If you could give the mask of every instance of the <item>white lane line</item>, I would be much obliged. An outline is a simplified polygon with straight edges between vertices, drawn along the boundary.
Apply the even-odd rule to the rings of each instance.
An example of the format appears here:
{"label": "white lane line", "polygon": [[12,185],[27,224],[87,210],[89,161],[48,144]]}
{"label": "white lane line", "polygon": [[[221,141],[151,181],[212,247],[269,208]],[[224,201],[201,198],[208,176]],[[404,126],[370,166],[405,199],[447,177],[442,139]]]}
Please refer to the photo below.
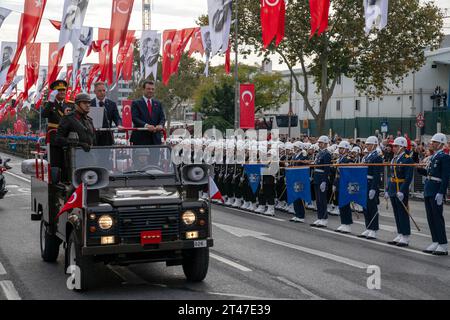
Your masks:
{"label": "white lane line", "polygon": [[226,264],[239,270],[245,272],[251,272],[252,270],[248,268],[230,260],[212,253],[210,253],[210,257],[221,262]]}
{"label": "white lane line", "polygon": [[363,238],[359,238],[354,235],[352,235],[344,234],[329,230],[317,228],[313,228],[315,230],[332,234],[358,240],[377,245],[382,246],[393,249],[406,251],[409,252],[430,257],[432,255],[424,253],[420,251],[407,248],[399,247],[385,243],[372,240],[365,239]]}
{"label": "white lane line", "polygon": [[[397,233],[397,228],[394,226],[382,225],[380,224],[379,226],[381,230]],[[420,236],[428,238],[432,238],[430,237],[432,236],[412,230],[411,229],[411,233],[414,235]],[[364,225],[365,227],[365,223],[364,222],[354,221],[355,224]]]}
{"label": "white lane line", "polygon": [[[248,211],[235,208],[232,208],[224,206],[223,207],[229,210],[238,211],[236,212],[244,213],[252,215],[269,219],[282,222],[286,221],[287,220],[271,217],[273,216],[267,216],[262,214],[258,214]],[[221,207],[223,206],[216,205],[216,207]]]}
{"label": "white lane line", "polygon": [[137,275],[126,267],[118,266],[107,265],[107,267],[124,281],[124,283],[128,284],[137,285],[147,284],[147,281],[144,280]]}
{"label": "white lane line", "polygon": [[28,183],[31,183],[31,180],[23,177],[19,175],[15,174],[11,172],[5,172],[5,173],[10,175],[18,179],[19,179]]}
{"label": "white lane line", "polygon": [[211,292],[206,292],[207,294],[214,295],[222,296],[233,297],[244,299],[255,300],[291,300],[293,299],[279,298],[270,298],[253,296],[237,294],[229,293]]}
{"label": "white lane line", "polygon": [[279,276],[275,278],[289,286],[297,289],[302,293],[308,296],[313,300],[326,300],[323,298],[318,296],[302,286],[291,281],[283,277],[282,277]]}
{"label": "white lane line", "polygon": [[0,287],[3,291],[5,295],[8,300],[22,300],[20,296],[15,288],[13,283],[10,281],[6,280],[4,281],[0,281]]}
{"label": "white lane line", "polygon": [[0,275],[6,275],[7,274],[6,271],[3,266],[1,262],[0,263]]}

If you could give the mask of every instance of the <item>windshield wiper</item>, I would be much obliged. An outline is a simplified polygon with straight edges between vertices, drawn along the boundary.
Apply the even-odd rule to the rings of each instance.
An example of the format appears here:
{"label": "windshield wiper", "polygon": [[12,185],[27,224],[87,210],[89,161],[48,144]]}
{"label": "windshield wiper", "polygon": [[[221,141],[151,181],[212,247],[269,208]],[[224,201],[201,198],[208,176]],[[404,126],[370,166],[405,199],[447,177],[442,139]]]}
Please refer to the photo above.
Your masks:
{"label": "windshield wiper", "polygon": [[156,179],[156,176],[143,170],[133,170],[131,171],[124,172],[121,174],[140,174],[150,177],[152,179]]}

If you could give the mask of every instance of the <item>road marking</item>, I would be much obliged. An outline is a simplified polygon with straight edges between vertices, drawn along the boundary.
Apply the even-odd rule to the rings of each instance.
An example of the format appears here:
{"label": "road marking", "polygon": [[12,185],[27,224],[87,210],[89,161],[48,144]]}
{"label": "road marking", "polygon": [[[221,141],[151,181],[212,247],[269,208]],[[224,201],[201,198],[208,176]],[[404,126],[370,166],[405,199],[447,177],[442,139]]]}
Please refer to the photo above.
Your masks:
{"label": "road marking", "polygon": [[28,183],[31,183],[31,180],[23,177],[19,175],[15,174],[11,172],[5,172],[5,173],[10,175],[18,179],[19,179]]}
{"label": "road marking", "polygon": [[0,263],[0,275],[6,275],[7,274],[6,271],[3,266],[1,262]]}
{"label": "road marking", "polygon": [[299,251],[313,255],[330,260],[361,269],[366,269],[369,265],[365,263],[347,258],[339,256],[322,251],[301,246],[270,238],[266,234],[251,230],[232,226],[216,223],[212,224],[217,227],[238,237],[251,237],[271,243],[275,244]]}
{"label": "road marking", "polygon": [[128,284],[137,285],[147,284],[147,281],[144,280],[127,268],[122,266],[117,266],[107,265],[107,267],[124,281],[124,283]]}
{"label": "road marking", "polygon": [[317,228],[313,229],[316,230],[336,235],[345,237],[362,241],[393,249],[406,251],[409,252],[427,256],[432,256],[429,254],[427,254],[420,251],[407,248],[399,247],[385,243],[372,240],[365,239],[363,238],[359,238],[354,235],[352,235],[344,234],[329,230]]}
{"label": "road marking", "polygon": [[226,264],[230,266],[240,270],[244,272],[251,272],[252,270],[248,268],[230,260],[212,253],[210,253],[210,257],[221,262]]}
{"label": "road marking", "polygon": [[207,294],[214,295],[222,296],[235,297],[244,299],[255,300],[291,300],[293,299],[279,298],[270,298],[253,296],[237,294],[229,293],[210,292],[206,292]]}
{"label": "road marking", "polygon": [[312,300],[326,300],[323,298],[318,296],[302,286],[291,281],[283,277],[278,276],[278,277],[275,278],[287,285],[297,289],[304,294],[310,297],[311,297]]}
{"label": "road marking", "polygon": [[19,188],[19,186],[17,185],[8,185],[5,187],[10,188]]}
{"label": "road marking", "polygon": [[0,281],[0,287],[3,291],[5,295],[8,300],[22,300],[14,286],[14,284],[10,281],[6,280],[4,281]]}
{"label": "road marking", "polygon": [[270,216],[265,216],[267,215],[253,213],[253,212],[240,209],[224,206],[216,205],[214,206],[219,207],[223,207],[230,210],[236,211],[242,213],[244,213],[252,215],[269,219],[276,221],[284,222],[286,220],[277,218]]}

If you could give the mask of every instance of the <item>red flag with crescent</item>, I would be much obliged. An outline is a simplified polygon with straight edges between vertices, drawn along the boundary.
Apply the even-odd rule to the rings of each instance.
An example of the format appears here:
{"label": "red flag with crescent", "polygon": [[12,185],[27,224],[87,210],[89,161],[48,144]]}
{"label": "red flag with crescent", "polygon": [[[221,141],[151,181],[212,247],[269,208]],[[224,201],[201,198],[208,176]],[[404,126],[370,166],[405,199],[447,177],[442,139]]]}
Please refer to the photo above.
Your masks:
{"label": "red flag with crescent", "polygon": [[328,21],[330,4],[330,0],[309,0],[310,5],[311,25],[311,31],[310,38],[312,38],[317,31],[319,36],[327,29],[328,25]]}
{"label": "red flag with crescent", "polygon": [[240,87],[240,129],[254,129],[255,125],[255,88],[254,84],[241,84]]}
{"label": "red flag with crescent", "polygon": [[48,84],[51,85],[56,79],[60,70],[59,65],[61,61],[64,51],[64,47],[60,50],[58,50],[58,42],[53,42],[49,44],[49,56],[48,60],[49,64],[48,75]]}
{"label": "red flag with crescent", "polygon": [[91,89],[92,83],[93,83],[95,78],[99,72],[100,70],[100,65],[98,64],[93,64],[91,68],[88,75],[87,87],[87,91],[89,94]]}
{"label": "red flag with crescent", "polygon": [[110,49],[111,51],[116,44],[120,43],[121,48],[125,44],[131,13],[133,8],[134,0],[113,0],[112,7],[111,25],[109,33]]}
{"label": "red flag with crescent", "polygon": [[[123,70],[125,66],[129,68],[129,64],[133,65],[133,44],[135,40],[135,31],[128,31],[126,39],[125,44],[120,46],[119,49],[116,61],[116,81],[117,81],[122,73],[122,70],[125,73]],[[125,82],[131,80],[131,78],[126,79],[124,78]],[[131,54],[130,56],[130,52],[131,50]],[[127,71],[127,75],[128,77],[128,73]]]}
{"label": "red flag with crescent", "polygon": [[83,194],[84,184],[80,184],[78,187],[68,200],[67,202],[62,208],[59,212],[55,219],[58,219],[63,213],[75,208],[83,208]]}
{"label": "red flag with crescent", "polygon": [[130,100],[123,100],[122,103],[123,106],[122,111],[122,124],[124,128],[132,128],[133,126],[132,119],[132,115],[131,111],[132,101]]}
{"label": "red flag with crescent", "polygon": [[24,7],[24,12],[21,16],[18,35],[17,47],[14,58],[12,59],[10,67],[8,73],[7,79],[12,80],[17,72],[16,66],[18,63],[24,48],[29,43],[34,42],[34,41],[39,29],[42,17],[46,4],[46,0],[25,0]]}
{"label": "red flag with crescent", "polygon": [[179,30],[176,33],[174,40],[171,47],[171,55],[173,58],[172,63],[171,74],[177,73],[181,57],[187,45],[191,39],[194,33],[195,29],[196,28],[189,28],[185,29]]}
{"label": "red flag with crescent", "polygon": [[190,56],[195,52],[199,52],[203,57],[205,51],[203,45],[201,29],[200,27],[196,28],[195,29],[192,38],[188,55]]}
{"label": "red flag with crescent", "polygon": [[175,36],[177,32],[177,30],[165,30],[163,33],[163,39],[162,62],[162,73],[163,81],[164,85],[167,85],[170,79],[170,77],[172,73],[172,61],[174,57],[172,55],[172,44],[174,41]]}
{"label": "red flag with crescent", "polygon": [[260,0],[261,8],[260,13],[261,19],[262,33],[264,48],[268,47],[274,38],[276,38],[276,46],[278,46],[284,37],[285,33],[285,15],[286,9],[284,0]]}
{"label": "red flag with crescent", "polygon": [[28,92],[31,87],[35,84],[38,79],[39,75],[40,60],[41,48],[41,43],[36,43],[34,44],[27,44],[26,51],[27,63],[25,67],[25,84],[24,88],[25,98],[26,100],[28,97]]}
{"label": "red flag with crescent", "polygon": [[99,28],[98,37],[99,41],[101,41],[99,54],[100,74],[100,81],[107,81],[109,85],[112,85],[114,81],[113,76],[113,53],[110,49],[109,33],[109,29]]}

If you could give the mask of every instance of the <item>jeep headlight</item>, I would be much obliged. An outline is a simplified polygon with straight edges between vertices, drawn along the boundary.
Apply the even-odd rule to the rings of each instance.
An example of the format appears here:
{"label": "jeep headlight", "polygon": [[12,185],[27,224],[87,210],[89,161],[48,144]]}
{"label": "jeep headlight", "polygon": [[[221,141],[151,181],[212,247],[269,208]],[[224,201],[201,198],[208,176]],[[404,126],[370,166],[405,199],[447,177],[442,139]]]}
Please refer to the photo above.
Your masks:
{"label": "jeep headlight", "polygon": [[98,181],[98,176],[97,172],[93,171],[94,170],[90,170],[82,173],[81,178],[82,181],[85,185],[90,186],[91,186],[97,183]]}
{"label": "jeep headlight", "polygon": [[205,172],[203,168],[201,167],[193,167],[191,168],[190,168],[187,174],[188,178],[193,182],[198,182],[205,178]]}
{"label": "jeep headlight", "polygon": [[113,225],[113,220],[111,216],[109,215],[102,215],[98,220],[98,224],[101,229],[104,230],[110,230]]}
{"label": "jeep headlight", "polygon": [[189,210],[185,212],[184,212],[182,216],[182,221],[183,219],[184,224],[188,225],[192,225],[196,220],[196,216],[195,213]]}

